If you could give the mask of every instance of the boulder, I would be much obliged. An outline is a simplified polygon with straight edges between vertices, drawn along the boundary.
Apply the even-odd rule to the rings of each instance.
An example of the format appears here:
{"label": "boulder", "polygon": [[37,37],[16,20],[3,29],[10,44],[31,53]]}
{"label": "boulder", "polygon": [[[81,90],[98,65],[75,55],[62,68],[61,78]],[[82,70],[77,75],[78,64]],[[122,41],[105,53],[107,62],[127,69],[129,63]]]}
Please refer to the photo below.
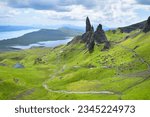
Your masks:
{"label": "boulder", "polygon": [[106,41],[104,45],[104,49],[103,47],[102,51],[107,50],[111,47],[109,46],[111,46],[109,41]]}

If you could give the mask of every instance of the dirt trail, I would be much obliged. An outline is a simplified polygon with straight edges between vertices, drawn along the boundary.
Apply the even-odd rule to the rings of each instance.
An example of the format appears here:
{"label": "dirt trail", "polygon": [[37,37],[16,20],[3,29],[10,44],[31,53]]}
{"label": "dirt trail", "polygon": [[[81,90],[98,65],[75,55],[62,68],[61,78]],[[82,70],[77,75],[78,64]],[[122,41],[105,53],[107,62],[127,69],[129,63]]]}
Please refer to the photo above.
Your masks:
{"label": "dirt trail", "polygon": [[[43,84],[43,86],[47,91],[57,93],[72,94],[101,94],[114,95],[114,94],[118,95],[119,98],[117,99],[121,100],[122,98],[123,93],[122,95],[122,93],[128,90],[141,83],[142,83],[148,79],[150,78],[148,77],[150,74],[150,67],[149,63],[144,60],[145,59],[140,56],[133,50],[127,47],[123,46],[120,46],[130,52],[132,52],[134,56],[136,56],[142,63],[147,65],[148,69],[149,70],[142,71],[137,73],[125,74],[123,75],[129,77],[139,76],[144,77],[144,79],[138,82],[137,82],[130,86],[126,89],[123,91],[118,93],[110,91],[75,91],[59,90],[54,90],[50,89],[46,83],[45,81]],[[54,73],[49,80],[52,80],[59,72],[63,72],[66,66],[64,65],[61,70],[58,71]]]}
{"label": "dirt trail", "polygon": [[142,63],[147,65],[149,72],[150,70],[150,64],[146,61],[145,61],[143,57],[142,57],[138,54],[132,49],[125,46],[120,45],[122,46],[121,47],[132,53],[133,53],[134,56],[138,58],[139,58],[139,59]]}
{"label": "dirt trail", "polygon": [[113,95],[114,93],[115,92],[107,91],[73,91],[59,90],[55,90],[49,89],[47,85],[45,84],[43,84],[43,86],[47,91],[55,93],[59,93],[70,94],[108,94]]}
{"label": "dirt trail", "polygon": [[[57,93],[71,94],[108,94],[112,95],[116,93],[109,91],[74,91],[60,90],[54,90],[50,89],[46,83],[45,81],[42,85],[47,91]],[[53,74],[49,80],[53,80],[51,79],[55,78],[56,75],[64,71],[66,67],[66,65],[65,64],[62,68],[62,69],[59,70]]]}
{"label": "dirt trail", "polygon": [[128,77],[134,78],[137,77],[143,77],[144,78],[150,76],[150,70],[143,70],[145,71],[141,71],[134,73],[126,74],[122,74],[119,76]]}
{"label": "dirt trail", "polygon": [[134,73],[127,74],[123,74],[120,76],[131,77],[144,77],[144,78],[149,76],[150,74],[150,64],[145,60],[144,59],[143,57],[142,57],[138,54],[132,49],[125,46],[123,46],[121,45],[122,48],[130,52],[141,61],[141,63],[145,64],[147,66],[147,70],[141,71]]}
{"label": "dirt trail", "polygon": [[[140,84],[150,79],[150,64],[146,61],[145,61],[143,57],[142,57],[138,54],[132,49],[129,48],[125,46],[120,46],[123,48],[132,53],[135,57],[139,58],[139,59],[141,62],[142,63],[146,65],[147,66],[147,70],[141,71],[134,73],[127,74],[123,74],[123,76],[128,77],[143,77],[143,80],[141,80],[137,82],[136,82],[128,87],[124,90],[123,89],[122,93]],[[120,101],[122,98],[122,94],[120,94],[119,97]]]}

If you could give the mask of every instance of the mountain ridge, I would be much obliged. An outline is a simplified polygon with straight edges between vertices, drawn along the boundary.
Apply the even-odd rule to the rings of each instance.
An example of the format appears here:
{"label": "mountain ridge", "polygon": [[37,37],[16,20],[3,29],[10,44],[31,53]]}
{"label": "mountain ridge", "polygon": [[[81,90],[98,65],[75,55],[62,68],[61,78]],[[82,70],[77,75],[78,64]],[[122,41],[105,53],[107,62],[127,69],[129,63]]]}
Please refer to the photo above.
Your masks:
{"label": "mountain ridge", "polygon": [[143,29],[146,23],[146,20],[144,21],[130,25],[129,26],[121,27],[117,28],[119,29],[123,32],[129,33],[135,30],[139,29]]}
{"label": "mountain ridge", "polygon": [[27,45],[43,41],[48,41],[63,40],[67,38],[65,37],[69,37],[74,36],[82,32],[74,30],[72,29],[73,30],[68,29],[70,30],[63,28],[60,29],[42,29],[38,31],[31,32],[23,35],[23,36],[15,38],[3,40],[0,41],[0,50],[12,50],[8,47],[12,46],[21,45]]}

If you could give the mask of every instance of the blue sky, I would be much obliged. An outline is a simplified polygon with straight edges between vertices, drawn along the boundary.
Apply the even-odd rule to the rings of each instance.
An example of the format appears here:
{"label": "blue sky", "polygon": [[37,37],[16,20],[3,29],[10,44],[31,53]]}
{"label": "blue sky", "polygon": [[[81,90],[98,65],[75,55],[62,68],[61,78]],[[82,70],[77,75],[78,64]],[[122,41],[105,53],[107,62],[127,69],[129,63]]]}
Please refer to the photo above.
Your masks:
{"label": "blue sky", "polygon": [[91,20],[91,21],[94,25],[98,25],[100,23],[108,27],[116,27],[129,25],[140,21],[146,20],[150,14],[150,0],[0,0],[0,25],[22,25],[33,26],[50,27],[54,28],[55,27],[59,27],[67,25],[74,25],[83,27],[85,24],[85,19],[88,15]]}

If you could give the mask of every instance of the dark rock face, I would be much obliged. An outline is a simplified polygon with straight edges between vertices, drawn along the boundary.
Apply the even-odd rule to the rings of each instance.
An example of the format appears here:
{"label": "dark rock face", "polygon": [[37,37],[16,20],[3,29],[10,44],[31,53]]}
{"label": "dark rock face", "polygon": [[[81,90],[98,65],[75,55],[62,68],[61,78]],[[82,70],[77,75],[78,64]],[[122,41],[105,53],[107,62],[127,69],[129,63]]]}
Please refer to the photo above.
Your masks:
{"label": "dark rock face", "polygon": [[150,31],[150,15],[147,21],[143,30],[143,32],[147,33],[148,32]]}
{"label": "dark rock face", "polygon": [[102,50],[102,51],[107,50],[110,48],[110,42],[108,41],[106,41],[103,49]]}
{"label": "dark rock face", "polygon": [[94,33],[91,31],[89,34],[88,40],[87,40],[86,44],[87,48],[90,53],[93,52],[95,44],[94,39]]}
{"label": "dark rock face", "polygon": [[89,19],[87,16],[86,21],[86,32],[91,31],[92,27]]}
{"label": "dark rock face", "polygon": [[86,30],[85,28],[86,32],[81,36],[78,36],[74,38],[71,42],[68,43],[68,45],[72,43],[80,42],[81,43],[85,43],[86,48],[87,48],[90,53],[93,52],[95,44],[96,42],[96,44],[105,43],[103,50],[109,49],[110,47],[110,43],[108,41],[104,31],[102,28],[102,26],[100,23],[98,26],[95,32],[94,33],[94,28],[91,24],[89,19],[87,16],[86,21]]}
{"label": "dark rock face", "polygon": [[103,25],[99,24],[96,31],[95,30],[94,36],[95,42],[98,44],[103,43],[107,41],[107,38],[104,31],[103,32],[102,26]]}
{"label": "dark rock face", "polygon": [[120,29],[121,32],[124,33],[122,32],[129,33],[135,30],[139,29],[143,29],[145,25],[146,21],[142,21],[144,22],[137,23],[129,26],[117,28]]}
{"label": "dark rock face", "polygon": [[94,49],[95,44],[94,37],[94,29],[93,25],[92,27],[89,19],[87,16],[86,21],[86,31],[82,36],[82,40],[86,45],[87,48],[89,52],[92,52]]}
{"label": "dark rock face", "polygon": [[102,30],[102,26],[103,25],[99,24],[95,32],[94,33],[94,29],[93,25],[92,27],[89,19],[87,16],[86,21],[86,32],[82,35],[81,39],[82,37],[82,42],[86,43],[86,46],[87,48],[90,53],[93,52],[94,49],[95,43],[99,44],[101,43],[105,43],[105,45],[103,49],[103,50],[108,49],[110,48],[110,44],[107,40],[107,38],[103,29]]}

